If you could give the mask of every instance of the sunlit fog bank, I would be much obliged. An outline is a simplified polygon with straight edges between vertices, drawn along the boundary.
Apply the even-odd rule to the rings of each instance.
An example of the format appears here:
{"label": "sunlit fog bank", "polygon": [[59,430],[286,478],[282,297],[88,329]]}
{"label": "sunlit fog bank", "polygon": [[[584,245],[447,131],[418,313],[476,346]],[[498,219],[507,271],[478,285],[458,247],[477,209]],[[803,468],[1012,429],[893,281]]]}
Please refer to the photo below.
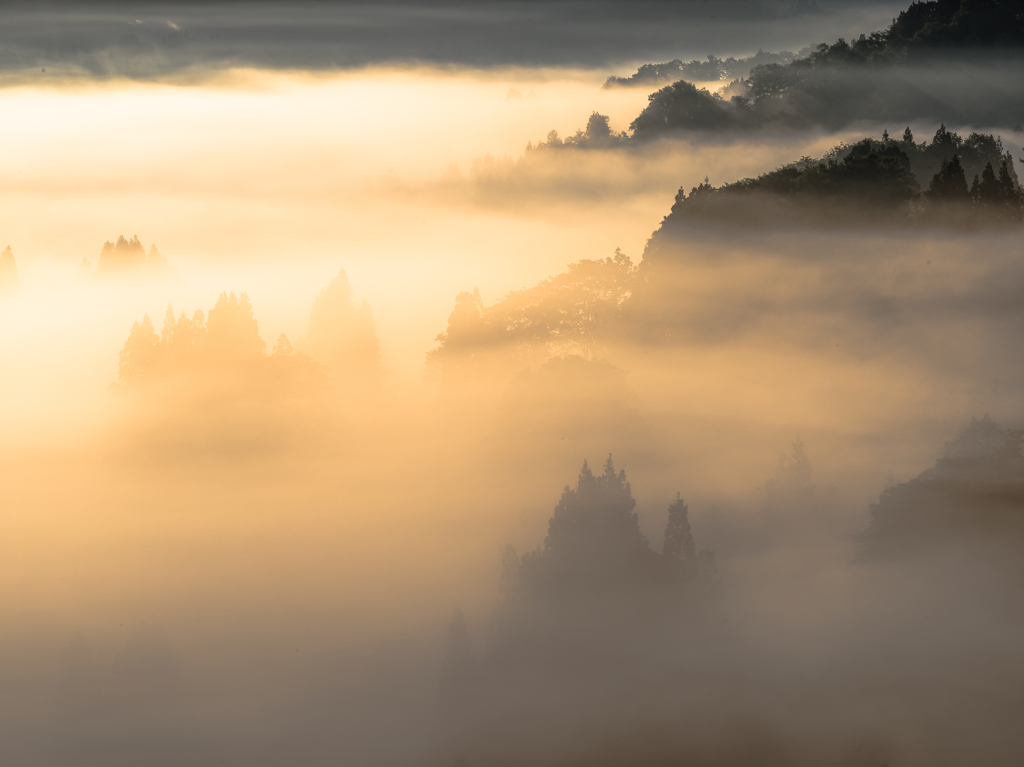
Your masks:
{"label": "sunlit fog bank", "polygon": [[[260,52],[247,37],[192,78],[143,16],[134,43],[94,44],[45,50],[77,71],[0,90],[0,306],[0,761],[19,767],[213,764],[480,767],[762,766],[1017,763],[1022,748],[1024,499],[1024,307],[1017,135],[968,115],[894,123],[866,114],[840,129],[674,130],[646,86],[605,87],[609,62],[657,62],[662,43],[631,47],[647,27],[631,28],[621,55],[553,51],[534,57],[502,50],[429,66],[382,54],[358,71],[296,59],[291,37]],[[767,44],[891,11],[881,6],[735,3],[722,23],[701,18],[737,56],[754,54],[752,19],[772,19]],[[454,25],[499,19],[508,8],[450,9]],[[161,66],[132,74],[99,65],[138,66],[123,46]],[[610,36],[614,9],[581,38]],[[683,86],[672,92],[747,108]],[[211,24],[228,10],[192,8]],[[698,83],[711,90],[740,87],[722,79]],[[0,54],[34,62],[24,47]]]}
{"label": "sunlit fog bank", "polygon": [[[676,187],[709,174],[717,179],[754,174],[789,157],[822,151],[824,138],[802,136],[761,147],[732,147],[725,153],[684,141],[637,154],[598,152],[587,156],[523,158],[526,144],[539,142],[555,129],[568,136],[596,108],[609,115],[613,126],[622,130],[646,99],[643,93],[600,90],[600,78],[584,72],[447,73],[417,70],[372,72],[320,78],[240,72],[219,85],[196,87],[129,85],[3,90],[5,109],[21,117],[4,125],[5,140],[20,149],[3,157],[4,236],[16,254],[23,290],[16,313],[30,328],[8,323],[5,344],[24,355],[25,368],[14,387],[70,387],[47,406],[52,413],[85,401],[93,414],[113,373],[113,360],[128,327],[144,313],[161,319],[169,302],[179,311],[206,310],[223,290],[248,291],[269,344],[281,333],[302,336],[312,299],[344,267],[359,300],[371,303],[380,331],[385,367],[405,381],[419,380],[423,360],[456,292],[478,286],[489,301],[551,275],[576,259],[608,256],[618,246],[637,258]],[[95,270],[103,242],[122,235],[157,244],[172,266],[167,273],[128,288],[83,278],[83,259]],[[35,333],[53,332],[44,346],[69,344],[81,352],[75,376],[54,378],[49,356],[27,355]],[[70,328],[46,330],[60,317],[77,317]]]}

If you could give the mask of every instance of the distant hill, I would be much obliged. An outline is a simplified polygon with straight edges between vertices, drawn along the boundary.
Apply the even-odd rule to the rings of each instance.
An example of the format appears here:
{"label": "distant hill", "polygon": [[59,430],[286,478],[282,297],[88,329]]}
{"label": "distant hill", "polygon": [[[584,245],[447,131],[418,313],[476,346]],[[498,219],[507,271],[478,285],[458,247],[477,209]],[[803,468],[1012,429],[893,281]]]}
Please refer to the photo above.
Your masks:
{"label": "distant hill", "polygon": [[881,141],[867,138],[853,145],[841,144],[819,159],[805,158],[759,176],[714,187],[706,180],[688,193],[680,189],[672,209],[654,238],[667,237],[693,223],[769,226],[810,224],[834,226],[861,225],[866,221],[874,225],[975,227],[1019,224],[1024,218],[1024,196],[1011,157],[997,137],[973,133],[965,139],[941,126],[931,142],[916,143],[909,128],[898,141],[885,135]]}
{"label": "distant hill", "polygon": [[987,538],[1016,545],[1024,535],[1024,456],[1021,451],[1024,431],[1000,428],[988,417],[973,421],[954,441],[948,444],[934,466],[908,481],[888,488],[872,506],[870,525],[860,536],[863,557],[870,559],[902,555],[946,544]]}

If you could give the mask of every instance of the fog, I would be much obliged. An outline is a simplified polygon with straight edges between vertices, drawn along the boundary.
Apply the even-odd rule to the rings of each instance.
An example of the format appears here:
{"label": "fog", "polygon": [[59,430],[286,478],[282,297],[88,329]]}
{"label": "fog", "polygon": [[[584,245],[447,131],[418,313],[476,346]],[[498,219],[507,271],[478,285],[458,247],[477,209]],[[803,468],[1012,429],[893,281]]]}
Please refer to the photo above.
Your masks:
{"label": "fog", "polygon": [[[844,29],[883,25],[899,8],[854,4],[765,21],[765,5],[738,4],[706,28],[644,7],[613,51],[592,52],[626,11],[604,5],[588,27],[562,7],[417,9],[431,21],[410,56],[395,32],[381,51],[367,32],[348,61],[322,64],[329,48],[295,43],[350,6],[313,5],[285,23],[276,5],[173,6],[175,25],[200,30],[249,13],[232,54],[134,73],[76,64],[42,83],[12,70],[0,94],[5,152],[0,169],[0,303],[0,731],[6,765],[617,765],[1016,764],[1021,747],[1024,436],[1019,192],[996,224],[979,214],[960,227],[922,216],[905,226],[849,216],[849,203],[823,195],[813,222],[779,217],[771,202],[753,198],[740,221],[676,215],[690,188],[734,182],[904,127],[883,114],[836,126],[667,135],[645,143],[616,139],[648,104],[648,89],[600,87],[642,63],[692,55],[800,48]],[[541,36],[534,54],[464,31],[477,22],[495,35],[503,15],[549,14],[575,36],[562,49]],[[91,27],[68,10],[16,10],[13,37],[104,28],[126,5],[89,8]],[[950,131],[994,133],[1016,158],[1016,136],[966,106],[945,121]],[[578,138],[595,111],[608,117],[609,139]],[[929,113],[908,120],[920,143],[943,119]],[[415,22],[385,3],[357,12]],[[147,25],[170,14],[148,5],[131,11]]]}

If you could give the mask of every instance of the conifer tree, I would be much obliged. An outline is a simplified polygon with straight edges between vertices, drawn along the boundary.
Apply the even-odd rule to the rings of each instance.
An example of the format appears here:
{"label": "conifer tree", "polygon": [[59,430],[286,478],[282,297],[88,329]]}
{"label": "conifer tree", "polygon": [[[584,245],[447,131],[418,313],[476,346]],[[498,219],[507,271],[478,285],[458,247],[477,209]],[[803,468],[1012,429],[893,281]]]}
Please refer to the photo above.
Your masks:
{"label": "conifer tree", "polygon": [[151,320],[147,313],[142,321],[134,323],[124,346],[119,354],[118,380],[122,383],[135,383],[150,380],[153,376],[162,351],[159,338],[155,332]]}
{"label": "conifer tree", "polygon": [[958,156],[954,154],[951,160],[944,160],[939,171],[934,175],[926,194],[933,199],[955,202],[959,201],[966,202],[970,197],[964,172]]}
{"label": "conifer tree", "polygon": [[688,517],[688,507],[678,492],[676,498],[669,506],[662,556],[667,560],[689,562],[695,557],[695,545]]}

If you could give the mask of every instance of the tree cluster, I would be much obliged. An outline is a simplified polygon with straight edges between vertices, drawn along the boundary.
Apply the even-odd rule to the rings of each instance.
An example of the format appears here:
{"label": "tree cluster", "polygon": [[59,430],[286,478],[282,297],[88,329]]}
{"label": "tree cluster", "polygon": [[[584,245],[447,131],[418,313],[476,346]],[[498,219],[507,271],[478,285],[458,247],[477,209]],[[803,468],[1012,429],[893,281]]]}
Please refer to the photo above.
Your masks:
{"label": "tree cluster", "polygon": [[183,311],[177,318],[169,304],[161,333],[157,335],[148,314],[133,325],[119,356],[118,383],[123,388],[136,388],[151,383],[186,376],[211,377],[226,376],[241,382],[254,375],[278,372],[284,367],[290,375],[314,379],[318,374],[317,366],[309,359],[293,352],[291,344],[283,333],[279,338],[270,356],[266,355],[266,345],[261,337],[249,298],[246,294],[222,293],[207,316],[197,310],[190,319]]}
{"label": "tree cluster", "polygon": [[596,474],[584,463],[575,488],[566,486],[549,522],[548,532],[541,548],[526,554],[518,561],[506,557],[502,578],[505,597],[510,600],[572,600],[632,591],[648,592],[662,589],[675,590],[707,586],[714,581],[714,555],[709,551],[697,552],[688,517],[688,507],[679,495],[669,506],[662,552],[654,551],[641,531],[630,486],[624,471],[616,472],[610,455],[601,474]]}
{"label": "tree cluster", "polygon": [[[700,608],[717,594],[718,582],[714,553],[707,549],[698,551],[690,525],[688,506],[678,494],[668,507],[664,538],[660,552],[652,548],[641,531],[630,486],[624,471],[616,471],[610,455],[601,473],[595,474],[585,461],[575,487],[566,486],[553,513],[543,545],[519,558],[511,545],[504,550],[499,586],[500,598],[482,659],[476,655],[463,614],[456,610],[449,625],[441,672],[441,697],[448,714],[469,716],[475,699],[501,695],[509,682],[540,674],[548,681],[573,679],[578,665],[565,652],[597,658],[608,652],[620,653],[620,662],[629,663],[630,652],[622,650],[650,640],[667,638],[698,620]],[[587,668],[588,678],[602,669]],[[633,659],[644,663],[643,655],[633,654]]]}
{"label": "tree cluster", "polygon": [[438,365],[447,373],[472,372],[486,366],[492,353],[511,354],[518,362],[562,354],[577,354],[589,359],[614,330],[620,308],[631,292],[637,271],[628,257],[617,249],[613,257],[595,260],[584,260],[570,265],[566,271],[531,288],[513,292],[491,306],[485,306],[478,290],[459,293],[446,330],[437,336],[438,346],[428,354],[428,362]]}
{"label": "tree cluster", "polygon": [[[881,141],[868,138],[854,144],[840,144],[820,159],[805,158],[764,174],[714,188],[706,179],[688,193],[680,189],[672,209],[660,231],[669,232],[682,221],[724,219],[733,222],[762,223],[770,218],[780,223],[811,221],[842,225],[863,217],[898,224],[980,226],[1017,223],[1024,219],[1024,197],[1010,157],[997,137],[972,133],[966,140],[941,125],[931,143],[916,143],[908,127],[900,140],[892,140],[886,132]],[[921,178],[930,180],[922,192]],[[973,173],[973,184],[966,180]],[[761,214],[770,209],[771,217]]]}
{"label": "tree cluster", "polygon": [[724,59],[709,55],[705,61],[695,60],[685,63],[678,59],[659,64],[644,64],[630,77],[609,77],[602,88],[607,89],[625,87],[647,87],[670,83],[683,79],[691,81],[710,81],[746,78],[754,67],[770,64],[786,64],[796,59],[798,55],[791,52],[770,53],[760,50],[753,56],[739,59],[732,57]]}
{"label": "tree cluster", "polygon": [[97,267],[97,271],[102,274],[110,274],[145,269],[157,270],[167,267],[167,262],[154,243],[147,254],[137,235],[128,240],[121,234],[116,242],[106,241],[102,247]]}
{"label": "tree cluster", "polygon": [[[797,57],[789,53],[757,55],[743,60],[709,58],[705,62],[646,64],[628,78],[610,77],[604,88],[635,85],[664,86],[649,96],[649,103],[630,125],[629,143],[643,143],[677,131],[744,130],[773,126],[785,129],[821,125],[835,129],[856,120],[875,119],[913,120],[929,115],[934,120],[941,96],[925,94],[911,82],[894,75],[897,67],[908,64],[927,66],[973,51],[991,56],[994,49],[1019,50],[1024,44],[1024,12],[1018,0],[936,0],[913,3],[898,15],[888,29],[861,35],[850,42],[842,38],[831,44],[823,43]],[[982,110],[957,115],[965,122],[1020,124],[1020,103],[1006,98],[1004,90],[996,88]],[[727,79],[738,80],[717,94],[695,86],[693,82]],[[944,105],[948,111],[956,106],[955,100]]]}
{"label": "tree cluster", "polygon": [[595,111],[590,116],[585,130],[578,129],[574,135],[562,139],[556,130],[550,131],[545,140],[533,145],[531,141],[526,148],[527,155],[534,151],[566,149],[605,149],[625,145],[630,138],[624,133],[616,133],[611,130],[608,117]]}

